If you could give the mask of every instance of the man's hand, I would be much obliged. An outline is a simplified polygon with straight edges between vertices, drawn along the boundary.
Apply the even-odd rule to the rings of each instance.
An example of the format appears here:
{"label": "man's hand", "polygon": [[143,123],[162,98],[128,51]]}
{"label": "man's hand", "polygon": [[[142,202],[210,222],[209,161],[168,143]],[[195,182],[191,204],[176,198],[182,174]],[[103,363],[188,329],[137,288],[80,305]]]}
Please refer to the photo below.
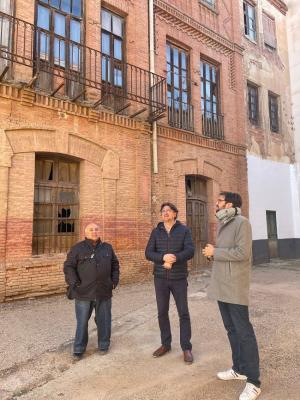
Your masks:
{"label": "man's hand", "polygon": [[171,269],[172,267],[172,263],[167,263],[166,261],[163,265],[164,268],[167,269]]}
{"label": "man's hand", "polygon": [[165,254],[163,258],[163,260],[165,263],[172,264],[176,262],[176,256],[173,254]]}
{"label": "man's hand", "polygon": [[206,257],[213,257],[214,253],[214,246],[210,244],[207,244],[205,248],[202,250],[202,254]]}

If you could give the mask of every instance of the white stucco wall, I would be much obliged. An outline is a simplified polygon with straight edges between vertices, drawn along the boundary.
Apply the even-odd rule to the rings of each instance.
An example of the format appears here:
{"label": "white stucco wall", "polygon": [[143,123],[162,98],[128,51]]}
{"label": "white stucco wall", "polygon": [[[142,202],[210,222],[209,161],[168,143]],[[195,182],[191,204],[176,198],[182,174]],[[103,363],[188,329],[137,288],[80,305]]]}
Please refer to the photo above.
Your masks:
{"label": "white stucco wall", "polygon": [[248,165],[248,179],[249,201],[249,215],[252,226],[253,234],[253,240],[267,239],[266,210],[276,211],[278,239],[295,238],[300,238],[300,214],[299,195],[298,191],[296,165],[267,160],[249,154],[247,155]]}

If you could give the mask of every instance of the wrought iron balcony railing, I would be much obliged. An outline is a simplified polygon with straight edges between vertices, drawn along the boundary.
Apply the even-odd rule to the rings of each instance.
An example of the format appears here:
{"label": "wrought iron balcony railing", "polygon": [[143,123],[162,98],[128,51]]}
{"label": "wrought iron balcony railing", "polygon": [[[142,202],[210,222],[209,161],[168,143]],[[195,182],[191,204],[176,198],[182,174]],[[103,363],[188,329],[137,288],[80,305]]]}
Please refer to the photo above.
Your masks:
{"label": "wrought iron balcony railing", "polygon": [[219,114],[213,113],[206,111],[202,111],[202,131],[203,135],[211,138],[216,139],[223,140],[224,138],[224,116]]}
{"label": "wrought iron balcony railing", "polygon": [[194,124],[193,107],[192,105],[168,98],[168,123],[170,126],[189,131],[194,131]]}
{"label": "wrought iron balcony railing", "polygon": [[[0,68],[0,77],[3,78],[4,73],[3,68],[11,68],[14,79],[18,79],[18,72],[15,65],[31,68],[31,77],[35,78],[35,87],[46,90],[53,95],[64,90],[64,94],[73,100],[82,99],[89,100],[93,97],[93,106],[104,104],[108,106],[114,105],[115,112],[120,112],[129,107],[127,101],[131,101],[135,104],[143,104],[144,108],[133,108],[132,117],[149,110],[149,120],[154,120],[160,117],[166,111],[165,78],[137,66],[118,60],[80,43],[63,37],[20,19],[0,12]],[[89,99],[89,92],[94,94]],[[20,76],[25,74],[23,69]]]}

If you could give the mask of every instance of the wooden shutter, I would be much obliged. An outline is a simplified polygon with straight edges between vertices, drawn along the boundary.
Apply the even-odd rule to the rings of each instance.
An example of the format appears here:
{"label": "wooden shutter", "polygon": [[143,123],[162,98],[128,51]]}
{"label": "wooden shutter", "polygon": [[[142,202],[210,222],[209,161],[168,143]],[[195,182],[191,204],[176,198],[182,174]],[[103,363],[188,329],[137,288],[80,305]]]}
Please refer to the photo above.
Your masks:
{"label": "wooden shutter", "polygon": [[276,33],[275,20],[269,16],[267,14],[263,13],[263,26],[264,40],[265,44],[269,46],[274,49],[276,49],[277,45],[276,37]]}

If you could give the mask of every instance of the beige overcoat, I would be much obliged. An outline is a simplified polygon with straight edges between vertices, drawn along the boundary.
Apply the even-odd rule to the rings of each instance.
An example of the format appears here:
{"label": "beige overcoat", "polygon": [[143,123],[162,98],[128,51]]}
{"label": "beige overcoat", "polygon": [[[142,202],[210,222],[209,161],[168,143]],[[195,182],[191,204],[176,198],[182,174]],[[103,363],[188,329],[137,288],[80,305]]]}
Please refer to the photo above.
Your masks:
{"label": "beige overcoat", "polygon": [[252,264],[252,235],[250,222],[243,216],[237,215],[225,225],[220,224],[219,226],[214,254],[214,259],[212,269],[212,273],[210,285],[208,292],[208,296],[212,299],[228,303],[244,305],[249,305],[249,295],[250,275]]}

